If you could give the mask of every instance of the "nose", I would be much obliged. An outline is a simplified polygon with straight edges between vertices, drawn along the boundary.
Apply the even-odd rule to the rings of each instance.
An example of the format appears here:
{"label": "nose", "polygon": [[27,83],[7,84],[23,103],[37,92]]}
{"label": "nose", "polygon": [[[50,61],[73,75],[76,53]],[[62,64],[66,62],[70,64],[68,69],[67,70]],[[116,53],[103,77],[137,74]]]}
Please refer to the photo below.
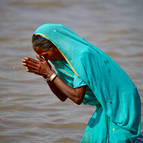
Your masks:
{"label": "nose", "polygon": [[44,56],[40,56],[40,55],[36,53],[36,58],[40,60],[45,60]]}

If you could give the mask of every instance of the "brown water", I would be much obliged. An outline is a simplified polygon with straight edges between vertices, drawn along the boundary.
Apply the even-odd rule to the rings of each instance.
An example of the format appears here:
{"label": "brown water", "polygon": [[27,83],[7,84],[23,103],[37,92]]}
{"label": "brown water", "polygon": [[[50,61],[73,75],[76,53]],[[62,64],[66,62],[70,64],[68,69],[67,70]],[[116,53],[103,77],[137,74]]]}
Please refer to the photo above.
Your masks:
{"label": "brown water", "polygon": [[62,104],[50,91],[43,79],[38,76],[25,72],[23,67],[21,65],[21,58],[28,56],[34,57],[34,53],[31,46],[31,35],[35,28],[44,23],[60,23],[64,24],[83,37],[112,56],[115,61],[119,63],[124,70],[128,73],[138,88],[142,98],[143,95],[143,0],[93,0],[40,0],[42,1],[34,0],[0,0],[0,143],[78,143],[83,133],[87,123],[90,117],[95,110],[95,107],[80,105],[81,106],[76,105],[69,100]]}

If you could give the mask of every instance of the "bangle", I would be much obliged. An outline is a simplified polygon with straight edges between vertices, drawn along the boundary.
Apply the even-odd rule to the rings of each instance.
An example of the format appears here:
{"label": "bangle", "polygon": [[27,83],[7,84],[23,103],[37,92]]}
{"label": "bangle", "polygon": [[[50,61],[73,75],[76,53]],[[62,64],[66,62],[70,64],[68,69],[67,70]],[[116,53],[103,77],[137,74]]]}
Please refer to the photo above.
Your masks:
{"label": "bangle", "polygon": [[55,74],[57,73],[53,73],[49,78],[46,78],[46,81],[53,81],[57,75]]}

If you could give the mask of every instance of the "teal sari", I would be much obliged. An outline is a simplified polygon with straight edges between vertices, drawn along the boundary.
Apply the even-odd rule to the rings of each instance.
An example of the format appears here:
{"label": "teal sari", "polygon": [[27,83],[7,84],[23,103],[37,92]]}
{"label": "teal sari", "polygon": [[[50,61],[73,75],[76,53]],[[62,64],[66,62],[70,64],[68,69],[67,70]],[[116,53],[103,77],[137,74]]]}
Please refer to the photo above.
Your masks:
{"label": "teal sari", "polygon": [[87,87],[86,93],[83,100],[83,104],[89,104],[97,107],[96,111],[92,116],[86,128],[83,136],[80,143],[128,143],[133,143],[135,139],[139,134],[141,129],[141,104],[139,95],[137,89],[134,84],[124,70],[110,57],[105,53],[87,41],[83,39],[65,26],[60,24],[44,24],[37,28],[34,34],[36,35],[40,35],[45,38],[50,40],[58,49],[65,59],[64,61],[56,61],[54,64],[60,78],[66,83],[72,87],[75,88],[86,85]]}

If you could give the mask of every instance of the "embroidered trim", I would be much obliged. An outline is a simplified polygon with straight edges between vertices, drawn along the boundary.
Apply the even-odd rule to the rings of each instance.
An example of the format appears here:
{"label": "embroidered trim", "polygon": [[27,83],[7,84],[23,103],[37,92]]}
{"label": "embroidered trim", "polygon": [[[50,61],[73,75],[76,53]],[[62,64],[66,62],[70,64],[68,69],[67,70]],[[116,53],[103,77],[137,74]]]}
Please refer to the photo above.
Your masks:
{"label": "embroidered trim", "polygon": [[55,65],[63,71],[72,77],[74,76],[72,75],[59,66],[58,64],[54,62]]}

